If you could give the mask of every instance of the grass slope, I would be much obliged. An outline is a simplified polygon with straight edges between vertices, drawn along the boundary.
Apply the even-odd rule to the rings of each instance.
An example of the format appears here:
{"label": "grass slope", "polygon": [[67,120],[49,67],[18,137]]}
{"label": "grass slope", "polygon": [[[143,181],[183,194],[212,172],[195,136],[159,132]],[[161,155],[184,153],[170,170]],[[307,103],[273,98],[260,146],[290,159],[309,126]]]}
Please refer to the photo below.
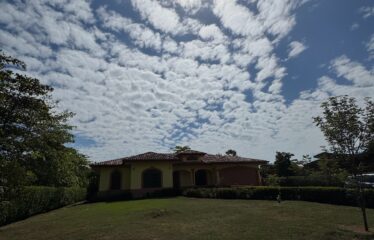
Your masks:
{"label": "grass slope", "polygon": [[[347,229],[361,227],[361,216],[358,208],[322,204],[306,202],[287,201],[279,204],[274,201],[200,199],[181,198],[154,199],[105,203],[85,204],[72,207],[67,207],[37,216],[0,228],[0,239],[5,240],[10,239],[14,240],[21,239],[35,240],[48,239],[130,239],[138,240],[149,239],[215,239],[313,239],[374,239],[373,235],[358,235]],[[374,228],[374,209],[369,209],[368,218],[372,228]]]}

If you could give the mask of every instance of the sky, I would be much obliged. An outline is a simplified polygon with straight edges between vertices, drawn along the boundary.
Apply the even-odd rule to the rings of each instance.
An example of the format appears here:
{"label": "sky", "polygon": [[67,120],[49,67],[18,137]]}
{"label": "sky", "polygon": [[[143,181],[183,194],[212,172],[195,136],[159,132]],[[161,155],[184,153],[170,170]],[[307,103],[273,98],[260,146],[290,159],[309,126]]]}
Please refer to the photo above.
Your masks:
{"label": "sky", "polygon": [[224,153],[229,149],[234,149],[241,156],[263,159],[273,162],[276,151],[292,152],[299,158],[305,154],[313,155],[321,152],[321,146],[327,146],[322,134],[313,122],[312,118],[321,114],[320,104],[331,96],[348,95],[356,98],[360,104],[365,97],[374,97],[374,2],[370,0],[331,0],[327,1],[299,0],[250,0],[246,1],[214,0],[160,0],[75,1],[71,0],[34,1],[0,1],[0,47],[5,53],[23,60],[27,65],[27,73],[54,87],[53,98],[59,101],[58,111],[68,110],[77,114],[68,122],[76,127],[73,131],[76,141],[72,145],[88,156],[91,161],[100,161],[142,153],[147,151],[168,152],[176,145],[187,145],[194,149],[210,153]]}

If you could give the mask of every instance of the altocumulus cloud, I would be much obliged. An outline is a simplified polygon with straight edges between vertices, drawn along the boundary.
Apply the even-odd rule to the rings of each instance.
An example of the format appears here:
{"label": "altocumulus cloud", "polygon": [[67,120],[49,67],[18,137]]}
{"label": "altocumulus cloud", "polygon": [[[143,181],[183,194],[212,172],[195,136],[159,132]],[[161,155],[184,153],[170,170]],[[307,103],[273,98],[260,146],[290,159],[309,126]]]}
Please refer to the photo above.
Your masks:
{"label": "altocumulus cloud", "polygon": [[[246,4],[241,2],[224,0],[210,1],[183,0],[175,1],[161,1],[143,0],[119,1],[113,5],[101,5],[97,2],[60,0],[56,1],[0,2],[0,40],[2,48],[8,53],[25,61],[28,66],[28,73],[55,87],[54,98],[60,100],[60,109],[67,109],[76,113],[71,123],[77,127],[74,133],[79,137],[90,140],[90,144],[78,144],[79,149],[93,160],[103,160],[148,151],[167,151],[176,144],[189,145],[194,148],[213,153],[222,152],[229,148],[235,149],[242,155],[273,160],[276,150],[290,151],[299,155],[316,153],[324,142],[320,132],[313,126],[311,118],[319,113],[319,103],[332,95],[349,94],[359,97],[372,96],[374,91],[373,69],[342,54],[329,60],[326,72],[317,79],[315,87],[301,91],[296,99],[287,99],[281,90],[287,79],[287,61],[292,58],[296,60],[303,51],[307,52],[309,48],[289,35],[297,24],[296,11],[309,2],[296,0],[280,1],[257,0]],[[286,44],[287,56],[281,56],[278,50],[282,44]],[[363,8],[361,12],[365,19],[371,16],[371,9]],[[372,54],[372,36],[365,49]]]}

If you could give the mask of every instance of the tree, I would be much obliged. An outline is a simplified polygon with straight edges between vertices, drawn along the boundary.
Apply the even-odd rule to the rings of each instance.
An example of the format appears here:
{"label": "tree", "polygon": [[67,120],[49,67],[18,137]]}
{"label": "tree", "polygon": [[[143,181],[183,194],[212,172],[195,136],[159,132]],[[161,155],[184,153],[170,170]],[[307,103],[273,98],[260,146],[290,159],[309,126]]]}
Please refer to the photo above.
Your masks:
{"label": "tree", "polygon": [[369,148],[374,138],[374,103],[370,99],[366,99],[366,108],[360,108],[357,104],[355,99],[347,96],[330,97],[329,100],[320,104],[323,111],[322,116],[313,117],[315,124],[320,128],[330,146],[330,150],[334,155],[337,160],[344,161],[348,171],[352,174],[357,183],[357,197],[363,216],[365,230],[368,231],[368,225],[366,215],[365,200],[364,191],[361,185],[360,177],[362,176],[361,162],[359,159],[359,155],[369,151]]}
{"label": "tree", "polygon": [[178,146],[175,146],[173,150],[174,150],[175,153],[179,153],[187,150],[191,150],[192,149],[188,146],[182,146],[176,145]]}
{"label": "tree", "polygon": [[274,166],[276,170],[277,175],[280,177],[285,177],[293,175],[292,169],[291,166],[292,162],[291,161],[291,157],[295,155],[294,154],[286,152],[276,152],[276,159],[274,163]]}
{"label": "tree", "polygon": [[230,149],[226,151],[226,155],[235,156],[237,155],[236,151],[232,149]]}
{"label": "tree", "polygon": [[41,84],[39,80],[28,76],[13,72],[12,69],[25,70],[27,66],[22,62],[4,54],[0,50],[0,176],[0,185],[5,193],[3,197],[8,198],[15,194],[19,186],[35,184],[54,186],[62,186],[85,185],[85,175],[88,171],[86,158],[75,150],[66,146],[67,143],[73,142],[72,127],[67,122],[73,113],[66,111],[60,112],[56,111],[57,103],[51,99],[52,88],[47,85]]}

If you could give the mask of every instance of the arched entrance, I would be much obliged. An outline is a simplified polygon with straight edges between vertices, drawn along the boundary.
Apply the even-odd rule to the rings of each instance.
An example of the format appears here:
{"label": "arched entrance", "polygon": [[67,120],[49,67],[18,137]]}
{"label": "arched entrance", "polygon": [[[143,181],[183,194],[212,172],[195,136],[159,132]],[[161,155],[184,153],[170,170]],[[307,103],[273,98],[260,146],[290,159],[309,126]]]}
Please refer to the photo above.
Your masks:
{"label": "arched entrance", "polygon": [[117,190],[121,189],[121,181],[122,177],[120,172],[117,170],[116,170],[112,172],[110,176],[110,189],[113,190]]}
{"label": "arched entrance", "polygon": [[202,169],[195,171],[195,185],[198,186],[206,186],[208,183],[208,174],[207,170],[203,169]]}
{"label": "arched entrance", "polygon": [[158,188],[162,187],[162,173],[159,169],[153,168],[149,168],[151,169],[144,170],[142,174],[142,187],[145,188]]}
{"label": "arched entrance", "polygon": [[179,189],[181,187],[180,176],[180,171],[174,171],[173,174],[173,188],[175,189]]}

